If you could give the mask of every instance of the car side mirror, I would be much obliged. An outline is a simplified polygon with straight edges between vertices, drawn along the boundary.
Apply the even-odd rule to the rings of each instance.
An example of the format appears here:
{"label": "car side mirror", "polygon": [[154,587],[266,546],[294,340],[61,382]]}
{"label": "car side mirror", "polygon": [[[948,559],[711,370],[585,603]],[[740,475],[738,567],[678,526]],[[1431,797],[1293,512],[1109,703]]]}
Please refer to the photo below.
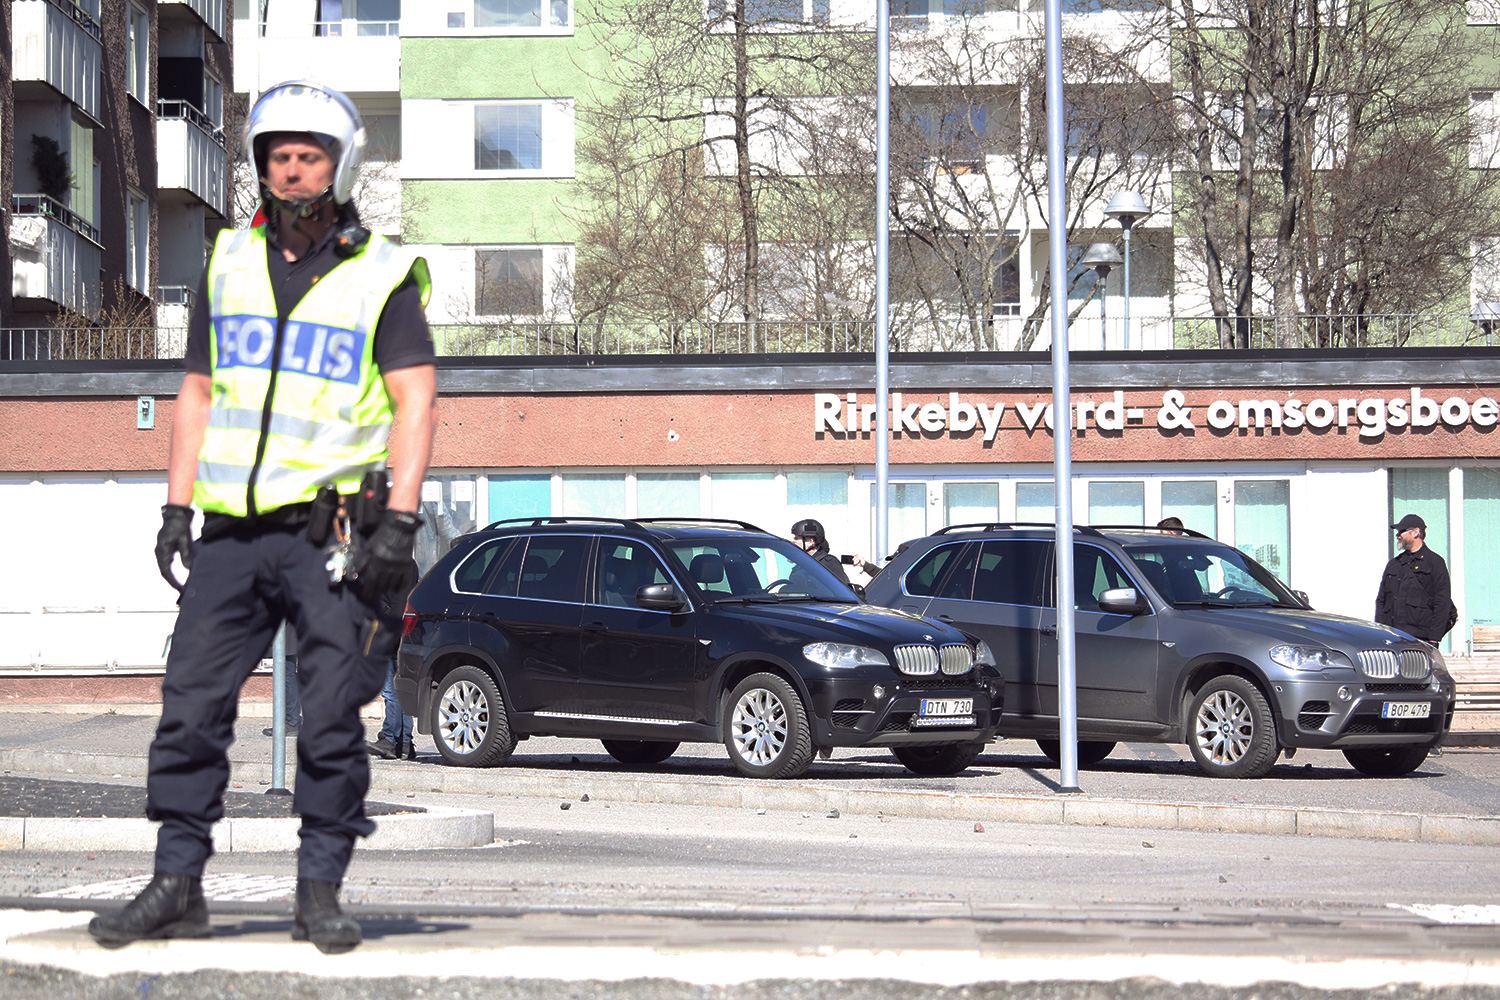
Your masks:
{"label": "car side mirror", "polygon": [[1134,588],[1129,587],[1105,590],[1097,600],[1101,611],[1108,613],[1135,615],[1143,614],[1149,610],[1149,602]]}
{"label": "car side mirror", "polygon": [[862,602],[867,602],[866,590],[864,586],[860,584],[851,584],[850,587]]}
{"label": "car side mirror", "polygon": [[682,595],[671,582],[641,586],[636,593],[636,602],[640,607],[652,610],[675,611],[683,609],[688,604]]}
{"label": "car side mirror", "polygon": [[1299,590],[1291,590],[1292,595],[1304,605],[1308,609],[1312,608],[1308,595],[1305,591]]}

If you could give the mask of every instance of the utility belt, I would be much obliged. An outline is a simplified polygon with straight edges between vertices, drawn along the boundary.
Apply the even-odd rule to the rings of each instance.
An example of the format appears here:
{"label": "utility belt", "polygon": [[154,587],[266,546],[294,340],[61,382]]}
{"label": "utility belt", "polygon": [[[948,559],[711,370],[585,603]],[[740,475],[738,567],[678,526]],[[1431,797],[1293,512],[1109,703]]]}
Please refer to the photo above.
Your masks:
{"label": "utility belt", "polygon": [[211,512],[205,513],[200,539],[206,541],[226,535],[270,530],[306,528],[308,537],[314,545],[323,546],[332,534],[342,512],[350,531],[363,536],[369,536],[378,525],[387,506],[389,489],[384,470],[366,473],[358,493],[340,494],[334,485],[326,484],[320,488],[314,500],[291,504],[258,514],[253,518]]}

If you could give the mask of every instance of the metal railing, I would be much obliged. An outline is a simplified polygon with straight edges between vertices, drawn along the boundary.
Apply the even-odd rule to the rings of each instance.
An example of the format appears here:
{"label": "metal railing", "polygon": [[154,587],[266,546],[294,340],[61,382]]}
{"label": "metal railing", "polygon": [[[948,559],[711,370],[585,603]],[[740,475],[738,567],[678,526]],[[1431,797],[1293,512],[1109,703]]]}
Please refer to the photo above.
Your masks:
{"label": "metal railing", "polygon": [[196,287],[186,285],[161,285],[157,287],[156,303],[161,306],[184,306],[191,307],[194,303],[196,295]]}
{"label": "metal railing", "polygon": [[[342,20],[320,21],[314,22],[314,32],[317,37],[391,37],[399,35],[399,21],[383,21],[344,19]],[[347,29],[349,25],[353,26],[352,30]]]}
{"label": "metal railing", "polygon": [[49,4],[67,14],[81,27],[97,41],[102,41],[102,29],[100,23],[91,13],[70,0],[46,0]]}
{"label": "metal railing", "polygon": [[221,127],[214,124],[209,117],[190,102],[185,100],[173,100],[159,99],[157,103],[158,118],[172,120],[181,119],[189,122],[197,127],[222,148],[226,148],[226,140]]}
{"label": "metal railing", "polygon": [[95,243],[102,246],[99,229],[53,198],[42,194],[17,194],[12,196],[11,203],[12,213],[17,216],[42,216],[54,219]]}
{"label": "metal railing", "polygon": [[[688,322],[667,324],[482,323],[433,325],[432,334],[439,357],[494,357],[794,354],[821,353],[871,353],[874,349],[874,322],[766,322]],[[1156,330],[1155,335],[1134,341],[1135,350],[1234,351],[1285,348],[1315,349],[1473,347],[1500,347],[1500,318],[1459,313],[1363,316],[1246,317],[1242,322],[1212,317],[1138,317],[1139,331]],[[176,326],[132,329],[0,329],[0,360],[153,359],[182,357],[186,331]],[[942,337],[930,330],[892,330],[892,351],[925,352],[960,350],[1014,351],[1017,341],[1002,329],[1006,323],[1019,327],[1019,317],[998,317],[976,343],[971,326],[957,324]],[[158,306],[192,306],[195,290],[185,285],[158,288]],[[1093,341],[1082,335],[1072,342],[1075,350],[1098,350],[1098,321],[1079,320],[1071,325],[1076,333],[1095,330]],[[1114,345],[1120,342],[1111,336],[1106,354],[1130,354]],[[1046,342],[1038,337],[1030,353],[1045,354]]]}

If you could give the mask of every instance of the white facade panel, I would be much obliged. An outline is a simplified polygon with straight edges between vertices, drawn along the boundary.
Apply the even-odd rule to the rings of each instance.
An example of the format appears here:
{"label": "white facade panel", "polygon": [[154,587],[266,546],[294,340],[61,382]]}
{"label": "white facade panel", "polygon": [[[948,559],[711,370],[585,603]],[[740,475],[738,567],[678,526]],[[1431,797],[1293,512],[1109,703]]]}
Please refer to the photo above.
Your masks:
{"label": "white facade panel", "polygon": [[97,34],[99,26],[80,12],[79,21],[45,0],[15,0],[12,9],[13,80],[18,81],[37,81],[47,83],[97,121],[100,116],[100,74],[102,62],[102,48]]}
{"label": "white facade panel", "polygon": [[12,297],[47,300],[85,315],[93,315],[99,307],[101,252],[99,246],[53,218],[37,215],[16,215],[12,217],[10,239],[13,272]]}
{"label": "white facade panel", "polygon": [[1306,591],[1315,609],[1367,620],[1373,617],[1381,574],[1390,554],[1388,475],[1386,468],[1311,466],[1302,481],[1300,503],[1294,493],[1292,586]]}
{"label": "white facade panel", "polygon": [[[400,88],[400,37],[331,36],[315,37],[310,22],[301,26],[299,34],[289,37],[272,35],[273,26],[268,24],[266,37],[252,40],[253,56],[245,71],[258,64],[253,91],[258,94],[270,86],[283,81],[313,77],[319,82],[349,93],[398,93]],[[242,78],[240,60],[244,52],[236,43],[236,87],[240,86]]]}

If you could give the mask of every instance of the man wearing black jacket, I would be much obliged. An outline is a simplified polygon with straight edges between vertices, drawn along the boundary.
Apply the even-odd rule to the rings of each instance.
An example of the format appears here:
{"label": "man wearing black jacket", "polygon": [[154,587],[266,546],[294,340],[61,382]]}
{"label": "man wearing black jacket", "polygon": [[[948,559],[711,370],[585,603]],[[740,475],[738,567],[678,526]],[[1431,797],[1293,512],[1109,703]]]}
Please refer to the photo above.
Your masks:
{"label": "man wearing black jacket", "polygon": [[821,523],[814,519],[801,519],[792,526],[791,533],[793,541],[816,559],[847,587],[850,583],[838,556],[832,554]]}
{"label": "man wearing black jacket", "polygon": [[1449,572],[1442,557],[1425,545],[1425,522],[1417,514],[1407,514],[1393,525],[1402,551],[1389,561],[1384,571],[1377,598],[1375,622],[1392,626],[1420,639],[1437,644],[1450,629],[1453,609]]}

